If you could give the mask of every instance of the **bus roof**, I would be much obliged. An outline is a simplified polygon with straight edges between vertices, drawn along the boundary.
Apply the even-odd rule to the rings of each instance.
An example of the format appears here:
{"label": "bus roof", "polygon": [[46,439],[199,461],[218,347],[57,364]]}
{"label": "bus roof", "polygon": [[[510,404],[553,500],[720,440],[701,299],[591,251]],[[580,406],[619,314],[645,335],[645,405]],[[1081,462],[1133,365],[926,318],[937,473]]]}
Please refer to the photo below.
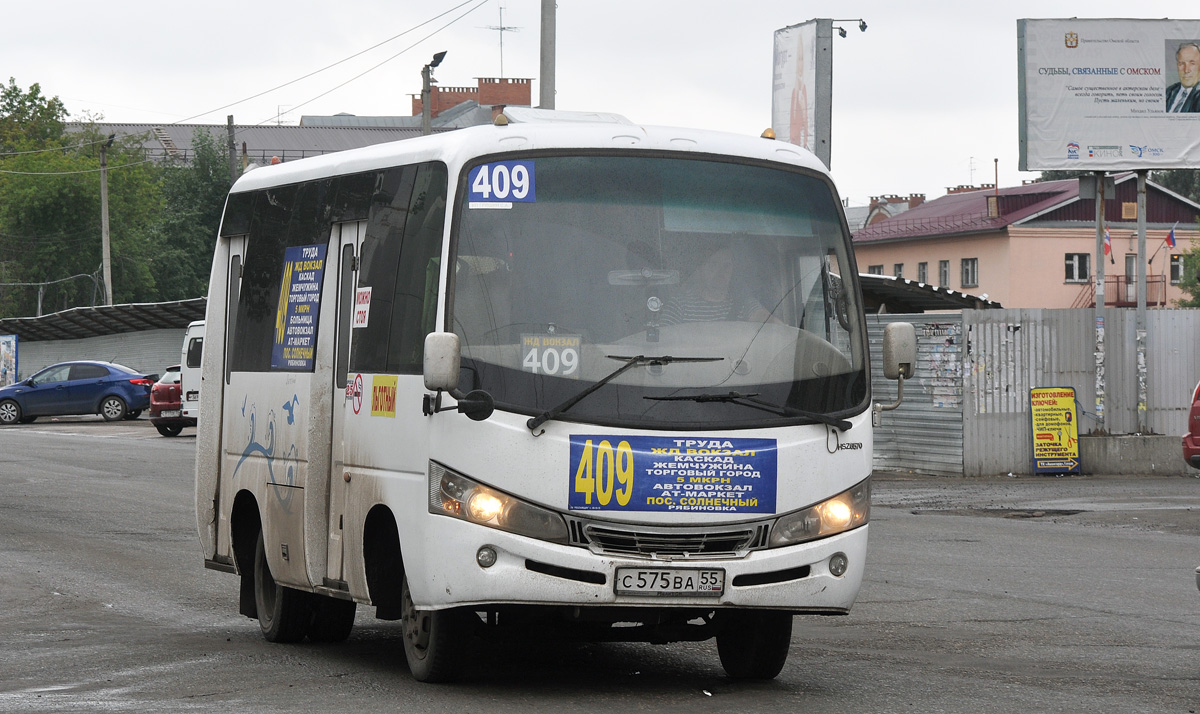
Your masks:
{"label": "bus roof", "polygon": [[243,175],[231,189],[231,194],[304,182],[331,176],[365,172],[402,164],[439,160],[446,162],[453,174],[463,163],[480,156],[517,151],[565,149],[604,149],[685,153],[708,155],[730,155],[803,167],[826,174],[825,168],[815,156],[801,147],[771,139],[698,129],[636,125],[614,114],[561,113],[545,111],[511,112],[521,117],[505,125],[486,125],[339,152],[256,169]]}

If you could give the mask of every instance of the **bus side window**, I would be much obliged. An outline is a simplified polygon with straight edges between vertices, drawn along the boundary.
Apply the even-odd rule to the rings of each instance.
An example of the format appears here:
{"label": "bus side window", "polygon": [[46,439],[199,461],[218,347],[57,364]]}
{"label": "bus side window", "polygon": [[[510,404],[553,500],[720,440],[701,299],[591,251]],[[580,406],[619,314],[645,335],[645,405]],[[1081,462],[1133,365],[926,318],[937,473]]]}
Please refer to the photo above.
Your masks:
{"label": "bus side window", "polygon": [[447,198],[447,169],[442,163],[429,163],[419,167],[412,196],[397,273],[391,319],[392,325],[388,349],[387,372],[420,375],[423,367],[423,345],[425,336],[434,329],[438,279],[438,260],[441,254]]}
{"label": "bus side window", "polygon": [[391,328],[391,315],[397,277],[397,269],[418,167],[408,166],[388,169],[377,173],[365,234],[361,241],[359,252],[358,288],[371,290],[370,316],[366,325],[353,330],[349,371],[374,373],[385,372]]}

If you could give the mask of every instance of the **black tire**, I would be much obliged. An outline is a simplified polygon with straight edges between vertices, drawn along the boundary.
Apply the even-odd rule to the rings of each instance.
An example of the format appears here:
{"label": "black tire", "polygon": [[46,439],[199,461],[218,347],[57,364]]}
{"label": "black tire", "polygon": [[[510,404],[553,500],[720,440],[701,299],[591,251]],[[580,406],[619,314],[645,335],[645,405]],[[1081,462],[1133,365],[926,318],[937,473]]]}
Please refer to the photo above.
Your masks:
{"label": "black tire", "polygon": [[101,401],[99,412],[106,422],[119,421],[125,418],[127,411],[126,403],[119,396],[108,396]]}
{"label": "black tire", "polygon": [[413,603],[406,575],[402,581],[402,613],[401,620],[404,650],[411,674],[417,681],[433,683],[451,681],[458,676],[458,664],[465,646],[465,639],[470,634],[467,625],[466,614],[456,610],[418,610]]}
{"label": "black tire", "polygon": [[317,643],[330,643],[346,641],[353,627],[356,611],[356,602],[338,599],[326,596],[312,596],[312,620],[308,632],[308,636],[311,641]]}
{"label": "black tire", "polygon": [[720,631],[716,638],[719,657],[723,668],[730,677],[736,679],[768,680],[777,677],[786,662],[791,642],[793,616],[789,613],[773,611],[732,611],[724,614]]}
{"label": "black tire", "polygon": [[158,432],[165,437],[174,437],[180,434],[183,428],[183,425],[155,425]]}
{"label": "black tire", "polygon": [[14,425],[22,422],[22,411],[18,403],[12,400],[0,401],[0,425]]}
{"label": "black tire", "polygon": [[138,419],[143,410],[132,410],[127,413],[124,417],[125,420],[134,420]]}
{"label": "black tire", "polygon": [[258,619],[263,636],[269,641],[280,643],[294,643],[304,639],[312,616],[309,593],[278,585],[271,574],[267,561],[263,533],[259,531],[254,562],[254,590]]}

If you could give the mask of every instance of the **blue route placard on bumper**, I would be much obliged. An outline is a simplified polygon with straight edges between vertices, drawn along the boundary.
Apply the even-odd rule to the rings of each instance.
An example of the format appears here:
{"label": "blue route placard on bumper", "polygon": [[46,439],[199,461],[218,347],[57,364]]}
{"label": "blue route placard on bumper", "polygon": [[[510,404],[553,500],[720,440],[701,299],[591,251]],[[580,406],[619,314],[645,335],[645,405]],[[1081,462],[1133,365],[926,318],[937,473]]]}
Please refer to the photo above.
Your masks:
{"label": "blue route placard on bumper", "polygon": [[771,513],[775,512],[777,479],[777,442],[773,439],[618,435],[570,435],[570,480],[568,508],[574,511],[633,511],[743,513]]}

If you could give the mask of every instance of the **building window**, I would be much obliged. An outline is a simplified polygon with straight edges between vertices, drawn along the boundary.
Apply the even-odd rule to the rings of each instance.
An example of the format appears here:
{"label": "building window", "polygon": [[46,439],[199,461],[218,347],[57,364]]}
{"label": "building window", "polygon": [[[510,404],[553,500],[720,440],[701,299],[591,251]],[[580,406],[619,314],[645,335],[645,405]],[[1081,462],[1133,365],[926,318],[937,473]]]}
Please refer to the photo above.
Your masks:
{"label": "building window", "polygon": [[883,275],[884,265],[870,265],[868,269],[868,273],[874,275]]}
{"label": "building window", "polygon": [[1182,280],[1184,264],[1183,261],[1183,255],[1179,254],[1171,254],[1170,259],[1170,284],[1179,284]]}
{"label": "building window", "polygon": [[969,288],[978,287],[978,258],[966,258],[961,260],[961,284],[962,288]]}
{"label": "building window", "polygon": [[903,263],[895,263],[894,266],[894,271],[893,273],[896,278],[903,278]]}
{"label": "building window", "polygon": [[1069,253],[1065,255],[1065,281],[1069,283],[1077,283],[1088,282],[1090,279],[1090,254],[1086,253]]}
{"label": "building window", "polygon": [[949,279],[950,261],[948,260],[939,261],[939,286],[944,287],[949,287],[950,277]]}
{"label": "building window", "polygon": [[921,283],[928,283],[928,262],[919,262],[918,267],[917,280]]}

